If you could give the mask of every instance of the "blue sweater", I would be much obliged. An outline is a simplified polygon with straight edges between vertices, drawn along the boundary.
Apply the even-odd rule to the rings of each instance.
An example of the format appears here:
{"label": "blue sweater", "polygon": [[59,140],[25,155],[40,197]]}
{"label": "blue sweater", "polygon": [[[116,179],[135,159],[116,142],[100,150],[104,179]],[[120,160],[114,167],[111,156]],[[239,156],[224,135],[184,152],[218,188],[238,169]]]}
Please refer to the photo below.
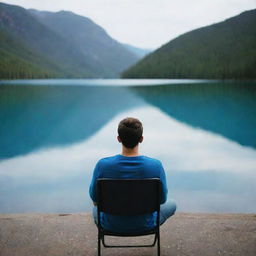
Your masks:
{"label": "blue sweater", "polygon": [[[89,190],[90,196],[93,201],[97,203],[96,192],[96,186],[98,178],[130,179],[156,178],[160,179],[162,188],[161,195],[161,204],[166,201],[168,192],[166,182],[166,178],[164,170],[162,165],[160,161],[155,159],[144,156],[127,157],[122,155],[117,155],[110,157],[104,158],[98,161],[94,170],[93,176]],[[103,227],[108,230],[112,230],[122,232],[133,232],[145,230],[149,229],[155,226],[156,220],[156,213],[150,214],[130,217],[122,216],[115,216],[108,214],[102,213],[101,218],[101,222]]]}

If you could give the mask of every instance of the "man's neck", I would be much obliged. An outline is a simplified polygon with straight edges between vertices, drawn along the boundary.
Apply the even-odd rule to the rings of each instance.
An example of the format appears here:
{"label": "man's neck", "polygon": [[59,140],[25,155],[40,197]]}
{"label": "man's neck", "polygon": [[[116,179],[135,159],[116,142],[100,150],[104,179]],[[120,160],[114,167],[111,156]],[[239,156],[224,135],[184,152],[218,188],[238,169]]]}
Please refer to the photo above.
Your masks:
{"label": "man's neck", "polygon": [[135,156],[139,156],[138,144],[136,147],[132,148],[127,148],[124,146],[122,146],[122,155],[124,156],[131,157]]}

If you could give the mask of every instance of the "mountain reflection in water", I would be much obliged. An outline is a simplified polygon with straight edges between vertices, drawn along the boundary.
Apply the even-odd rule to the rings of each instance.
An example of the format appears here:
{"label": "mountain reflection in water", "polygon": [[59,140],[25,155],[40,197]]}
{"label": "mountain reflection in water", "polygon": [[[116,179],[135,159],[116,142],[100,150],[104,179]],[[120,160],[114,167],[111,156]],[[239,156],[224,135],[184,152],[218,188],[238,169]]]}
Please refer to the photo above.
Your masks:
{"label": "mountain reflection in water", "polygon": [[256,83],[229,83],[206,81],[185,83],[162,83],[160,80],[159,85],[153,85],[149,82],[141,86],[141,81],[132,80],[132,87],[127,80],[114,80],[112,85],[99,81],[94,85],[82,85],[83,80],[72,81],[73,85],[62,84],[60,80],[58,85],[39,85],[30,80],[28,84],[0,85],[0,175],[0,193],[5,196],[0,198],[0,212],[77,212],[90,210],[91,204],[88,195],[88,188],[94,166],[97,160],[102,157],[119,153],[120,146],[116,141],[116,127],[121,118],[128,116],[136,116],[143,121],[145,132],[145,140],[141,145],[141,153],[158,158],[163,162],[167,175],[170,196],[176,199],[179,211],[220,212],[256,212],[255,194],[256,176],[256,132]]}
{"label": "mountain reflection in water", "polygon": [[166,86],[166,85],[159,86],[139,87],[132,88],[132,90],[149,104],[157,107],[170,116],[189,125],[220,134],[243,145],[247,146],[256,147],[256,83],[251,83],[247,82],[241,83],[228,83],[221,82],[217,83],[210,83],[190,84]]}

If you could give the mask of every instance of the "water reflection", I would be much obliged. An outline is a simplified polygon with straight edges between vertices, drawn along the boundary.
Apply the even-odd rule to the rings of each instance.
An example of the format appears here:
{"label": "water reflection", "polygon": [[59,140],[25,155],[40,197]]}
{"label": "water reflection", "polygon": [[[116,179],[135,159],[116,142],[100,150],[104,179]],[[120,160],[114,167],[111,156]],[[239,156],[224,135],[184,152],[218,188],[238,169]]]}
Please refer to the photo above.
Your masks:
{"label": "water reflection", "polygon": [[256,83],[250,82],[222,82],[214,83],[207,83],[189,84],[165,86],[136,87],[130,88],[150,104],[156,106],[170,116],[195,127],[199,127],[222,135],[243,145],[256,147]]}
{"label": "water reflection", "polygon": [[55,145],[63,145],[73,143],[88,138],[103,126],[116,114],[124,110],[141,104],[139,99],[133,95],[126,87],[122,88],[104,87],[62,86],[0,86],[0,119],[1,123],[0,130],[0,159],[28,153],[34,150]]}
{"label": "water reflection", "polygon": [[78,212],[91,210],[91,203],[88,196],[88,188],[94,166],[97,160],[102,157],[119,153],[121,145],[115,140],[117,123],[123,118],[129,116],[136,116],[143,121],[145,129],[145,139],[141,146],[141,153],[161,159],[166,169],[170,196],[174,197],[178,203],[180,211],[199,212],[256,212],[256,197],[255,193],[256,179],[255,121],[256,115],[255,84],[247,84],[231,83],[227,84],[213,83],[170,84],[154,86],[136,86],[136,80],[132,87],[110,86],[87,86],[77,85],[72,87],[60,84],[49,86],[28,86],[22,85],[0,86],[0,158],[0,212]]}
{"label": "water reflection", "polygon": [[[138,116],[143,122],[145,126],[145,140],[141,148],[142,153],[148,155],[162,159],[167,173],[168,185],[170,189],[169,194],[177,200],[181,211],[204,212],[255,212],[255,181],[256,151],[250,148],[243,147],[238,144],[211,133],[185,125],[167,116],[156,108],[149,106],[123,112],[113,118],[89,139],[71,146],[53,148],[6,160],[0,163],[0,175],[1,179],[0,190],[5,196],[0,199],[1,211],[26,212],[36,211],[45,212],[71,212],[88,211],[92,207],[88,195],[88,187],[94,165],[99,158],[118,153],[120,149],[119,143],[115,140],[116,126],[119,120],[126,116]],[[155,131],[157,126],[152,124],[152,120],[158,120],[157,125],[158,134]]]}

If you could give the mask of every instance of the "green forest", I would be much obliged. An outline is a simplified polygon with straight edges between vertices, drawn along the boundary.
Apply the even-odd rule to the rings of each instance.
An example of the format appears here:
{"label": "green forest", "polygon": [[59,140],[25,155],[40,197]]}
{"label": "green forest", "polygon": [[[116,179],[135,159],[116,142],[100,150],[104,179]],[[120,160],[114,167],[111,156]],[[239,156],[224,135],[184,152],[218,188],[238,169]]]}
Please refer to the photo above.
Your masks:
{"label": "green forest", "polygon": [[0,63],[0,78],[18,78],[16,79],[24,78],[46,78],[55,77],[57,74],[53,72],[49,69],[49,64],[44,58],[44,57],[34,52],[27,47],[20,41],[14,38],[6,31],[1,30],[0,33],[0,42],[1,40],[0,54],[1,58]]}
{"label": "green forest", "polygon": [[55,12],[39,11],[31,9],[27,9],[17,6],[0,3],[0,79],[25,78],[49,78],[53,77],[64,78],[115,78],[119,77],[121,72],[133,64],[140,58],[127,49],[124,45],[118,42],[109,36],[106,31],[91,20],[85,17],[77,15],[71,12],[65,11]]}
{"label": "green forest", "polygon": [[61,11],[57,13],[27,9],[17,6],[0,3],[0,79],[41,78],[119,78],[151,78],[234,79],[256,79],[256,9],[248,11],[219,23],[197,29],[186,33],[165,44],[160,48],[143,58],[133,53],[130,46],[119,43],[108,35],[105,30],[89,19],[66,11]]}
{"label": "green forest", "polygon": [[219,23],[192,31],[184,34],[166,44],[151,54],[147,56],[122,74],[122,78],[177,78],[210,79],[256,79],[256,8],[255,10],[247,11],[239,15]]}

